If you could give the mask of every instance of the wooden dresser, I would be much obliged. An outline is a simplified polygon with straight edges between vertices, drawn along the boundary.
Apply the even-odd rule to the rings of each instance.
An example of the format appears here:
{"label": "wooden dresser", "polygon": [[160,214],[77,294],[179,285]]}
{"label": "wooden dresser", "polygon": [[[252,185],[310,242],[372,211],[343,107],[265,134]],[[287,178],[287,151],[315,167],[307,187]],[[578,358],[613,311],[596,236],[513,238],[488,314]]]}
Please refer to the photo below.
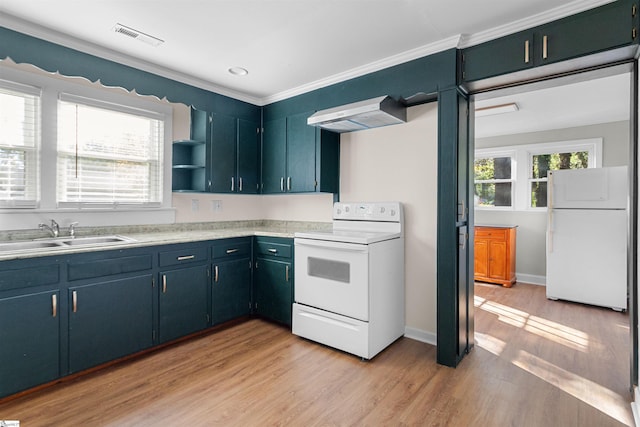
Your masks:
{"label": "wooden dresser", "polygon": [[505,287],[511,287],[516,281],[515,269],[516,261],[516,232],[517,226],[475,226],[474,251],[474,277],[476,281],[488,282],[499,284]]}

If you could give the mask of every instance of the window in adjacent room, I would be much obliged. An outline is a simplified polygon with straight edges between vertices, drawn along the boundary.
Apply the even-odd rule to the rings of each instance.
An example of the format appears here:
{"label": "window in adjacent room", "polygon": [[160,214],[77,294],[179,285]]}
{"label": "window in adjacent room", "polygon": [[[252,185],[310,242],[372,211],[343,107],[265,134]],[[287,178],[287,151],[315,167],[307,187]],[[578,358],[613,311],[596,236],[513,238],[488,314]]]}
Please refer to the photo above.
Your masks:
{"label": "window in adjacent room", "polygon": [[474,164],[474,198],[476,206],[485,207],[513,207],[513,186],[514,182],[513,175],[513,160],[512,155],[499,155],[476,158]]}
{"label": "window in adjacent room", "polygon": [[570,169],[583,169],[589,167],[589,150],[583,150],[581,151],[556,152],[541,154],[530,154],[530,163],[529,190],[530,202],[529,206],[533,208],[547,207],[547,188],[548,172],[553,170]]}
{"label": "window in adjacent room", "polygon": [[11,82],[0,81],[0,207],[7,208],[36,207],[38,202],[38,152],[40,144],[40,89]]}
{"label": "window in adjacent room", "polygon": [[116,207],[121,205],[158,206],[162,203],[162,157],[164,141],[164,124],[162,116],[156,113],[98,101],[61,93],[58,110],[57,200],[59,206],[105,206]]}

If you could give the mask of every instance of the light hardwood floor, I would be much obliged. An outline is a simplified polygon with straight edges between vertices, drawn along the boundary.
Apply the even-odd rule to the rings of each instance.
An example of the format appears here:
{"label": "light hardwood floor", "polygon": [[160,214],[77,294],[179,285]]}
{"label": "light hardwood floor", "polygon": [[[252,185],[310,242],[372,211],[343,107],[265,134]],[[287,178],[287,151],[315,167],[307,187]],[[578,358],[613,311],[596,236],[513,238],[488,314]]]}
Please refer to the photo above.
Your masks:
{"label": "light hardwood floor", "polygon": [[476,288],[476,346],[456,370],[435,364],[435,347],[403,337],[369,362],[291,335],[287,329],[257,319],[211,334],[0,404],[0,419],[20,419],[21,427],[52,426],[346,426],[605,426],[632,425],[628,387],[628,316],[606,309],[545,300],[543,287],[519,284],[510,289],[477,283]]}

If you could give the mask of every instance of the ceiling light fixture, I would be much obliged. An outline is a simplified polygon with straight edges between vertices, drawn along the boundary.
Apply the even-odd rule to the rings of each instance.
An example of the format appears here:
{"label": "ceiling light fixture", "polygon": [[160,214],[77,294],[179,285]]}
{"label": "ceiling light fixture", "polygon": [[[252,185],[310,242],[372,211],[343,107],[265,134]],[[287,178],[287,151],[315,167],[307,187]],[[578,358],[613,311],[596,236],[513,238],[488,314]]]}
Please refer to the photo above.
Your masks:
{"label": "ceiling light fixture", "polygon": [[150,45],[156,47],[165,42],[158,38],[144,33],[129,27],[125,26],[121,24],[117,23],[113,28],[114,32],[130,37]]}
{"label": "ceiling light fixture", "polygon": [[244,68],[240,67],[232,67],[228,69],[228,71],[229,73],[237,76],[244,76],[248,74],[248,70]]}
{"label": "ceiling light fixture", "polygon": [[503,104],[491,106],[483,107],[475,109],[475,116],[480,117],[492,115],[501,114],[518,111],[519,109],[517,103],[506,103],[508,104]]}

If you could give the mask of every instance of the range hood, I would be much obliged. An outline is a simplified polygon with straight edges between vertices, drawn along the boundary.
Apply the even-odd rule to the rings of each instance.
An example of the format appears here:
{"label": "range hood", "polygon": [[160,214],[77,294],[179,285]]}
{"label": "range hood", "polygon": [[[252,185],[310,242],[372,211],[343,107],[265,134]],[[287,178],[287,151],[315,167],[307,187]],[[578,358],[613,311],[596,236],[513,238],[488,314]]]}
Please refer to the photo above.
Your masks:
{"label": "range hood", "polygon": [[406,122],[406,107],[399,102],[388,96],[383,96],[375,98],[316,112],[308,118],[307,124],[325,129],[334,132],[341,133],[367,129],[402,123]]}

